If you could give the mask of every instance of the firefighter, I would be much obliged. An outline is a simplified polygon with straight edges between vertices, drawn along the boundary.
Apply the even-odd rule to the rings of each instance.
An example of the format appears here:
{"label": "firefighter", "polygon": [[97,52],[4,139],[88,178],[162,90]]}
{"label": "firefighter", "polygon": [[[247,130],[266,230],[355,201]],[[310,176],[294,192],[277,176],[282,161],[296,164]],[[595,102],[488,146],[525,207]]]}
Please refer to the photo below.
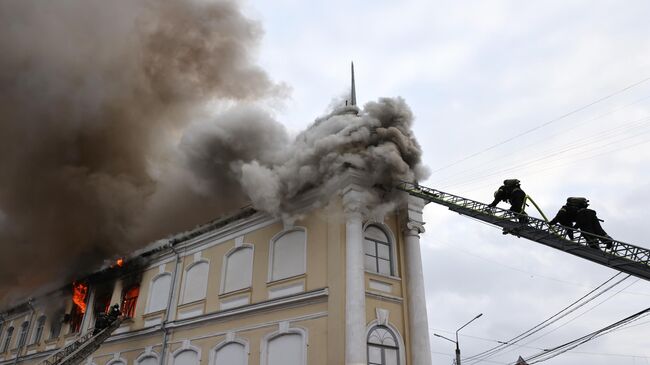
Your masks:
{"label": "firefighter", "polygon": [[101,312],[97,315],[95,322],[94,330],[93,331],[93,335],[95,335],[102,331],[103,329],[107,327],[107,316],[105,313]]}
{"label": "firefighter", "polygon": [[119,317],[120,313],[119,305],[118,304],[114,304],[111,308],[108,314],[108,321],[107,325],[112,323]]}
{"label": "firefighter", "polygon": [[[487,206],[494,208],[500,201],[509,202],[511,206],[509,210],[515,213],[526,215],[525,210],[524,212],[525,206],[526,193],[521,188],[519,179],[507,179],[499,189],[494,194],[494,201]],[[519,222],[524,223],[527,221],[526,217],[520,215]]]}
{"label": "firefighter", "polygon": [[[574,228],[574,224],[576,221],[576,216],[579,210],[588,206],[588,201],[586,198],[576,197],[568,197],[565,205],[561,207],[561,208],[553,219],[549,222],[550,226],[558,223],[562,226],[569,228]],[[573,234],[573,230],[567,229],[565,233],[572,241],[574,237]]]}
{"label": "firefighter", "polygon": [[[613,244],[611,238],[600,225],[600,220],[597,216],[595,211],[586,207],[585,207],[577,211],[576,218],[575,228],[578,228],[583,233],[582,235],[585,239],[590,247],[600,249],[600,243],[606,244],[606,248],[611,248]],[[594,236],[593,235],[605,237],[610,239],[605,239]]]}

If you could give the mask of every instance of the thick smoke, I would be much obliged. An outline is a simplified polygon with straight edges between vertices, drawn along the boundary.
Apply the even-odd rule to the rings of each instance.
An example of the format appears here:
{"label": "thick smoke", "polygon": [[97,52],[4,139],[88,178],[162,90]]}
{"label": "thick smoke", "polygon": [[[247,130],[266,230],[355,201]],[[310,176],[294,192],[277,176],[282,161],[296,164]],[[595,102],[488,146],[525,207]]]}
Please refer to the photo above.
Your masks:
{"label": "thick smoke", "polygon": [[425,174],[420,162],[421,151],[411,131],[413,115],[401,97],[367,103],[362,110],[341,108],[319,119],[293,139],[262,105],[263,100],[282,98],[286,88],[276,84],[252,62],[252,53],[261,35],[260,26],[243,16],[237,6],[231,1],[202,2],[169,0],[114,2],[85,0],[48,2],[0,1],[0,167],[0,305],[35,294],[35,288],[55,287],[95,269],[105,259],[126,254],[153,240],[198,225],[251,202],[255,207],[282,217],[292,217],[289,200],[304,191],[337,183],[350,168],[362,172],[371,187],[366,194],[368,211],[382,213],[395,199],[387,189],[396,179],[421,179]]}
{"label": "thick smoke", "polygon": [[421,150],[411,131],[413,119],[412,112],[401,98],[383,98],[376,102],[367,103],[359,114],[350,113],[350,108],[344,108],[318,120],[297,137],[295,141],[276,155],[286,156],[280,163],[268,163],[256,160],[239,166],[242,185],[256,207],[277,214],[290,214],[287,204],[293,197],[310,188],[337,184],[347,170],[353,169],[364,177],[364,182],[373,188],[367,191],[366,202],[368,213],[376,213],[381,215],[381,211],[391,207],[381,207],[384,202],[393,203],[393,198],[388,191],[396,181],[420,179],[427,173],[420,164]]}
{"label": "thick smoke", "polygon": [[[164,0],[140,1],[105,1],[101,0],[55,1],[3,0],[0,4],[0,192],[0,301],[20,296],[57,277],[67,280],[71,274],[89,269],[105,258],[133,250],[135,244],[171,229],[180,229],[185,220],[154,217],[148,223],[140,221],[150,207],[169,205],[166,216],[186,217],[170,203],[152,203],[151,198],[160,196],[159,178],[176,178],[165,171],[165,165],[173,161],[169,147],[176,144],[188,122],[204,113],[206,104],[215,109],[219,101],[229,102],[254,101],[275,95],[283,89],[273,84],[265,73],[251,61],[252,53],[261,35],[261,27],[242,15],[237,5],[231,1],[203,2]],[[162,186],[171,194],[186,193],[181,208],[195,202],[187,219],[206,219],[241,204],[242,194],[204,204],[191,189],[169,187],[172,183]],[[154,222],[177,221],[167,228]]]}

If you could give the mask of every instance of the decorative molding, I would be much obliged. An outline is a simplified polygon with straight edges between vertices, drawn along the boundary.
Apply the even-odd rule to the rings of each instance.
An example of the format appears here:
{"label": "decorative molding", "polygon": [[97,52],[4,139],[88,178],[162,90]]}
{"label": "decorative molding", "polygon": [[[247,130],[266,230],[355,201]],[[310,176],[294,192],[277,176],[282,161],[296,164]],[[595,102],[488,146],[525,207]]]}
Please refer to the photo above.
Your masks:
{"label": "decorative molding", "polygon": [[375,310],[376,314],[376,318],[377,322],[381,325],[386,326],[388,325],[388,320],[390,312],[386,309],[384,309],[377,307]]}
{"label": "decorative molding", "polygon": [[366,296],[371,297],[375,299],[397,303],[401,304],[402,302],[403,304],[403,298],[383,293],[372,292],[370,291],[366,291]]}
{"label": "decorative molding", "polygon": [[240,236],[235,238],[235,247],[240,247],[244,242],[244,235]]}
{"label": "decorative molding", "polygon": [[392,284],[375,280],[371,279],[369,279],[369,288],[387,293],[392,293]]}

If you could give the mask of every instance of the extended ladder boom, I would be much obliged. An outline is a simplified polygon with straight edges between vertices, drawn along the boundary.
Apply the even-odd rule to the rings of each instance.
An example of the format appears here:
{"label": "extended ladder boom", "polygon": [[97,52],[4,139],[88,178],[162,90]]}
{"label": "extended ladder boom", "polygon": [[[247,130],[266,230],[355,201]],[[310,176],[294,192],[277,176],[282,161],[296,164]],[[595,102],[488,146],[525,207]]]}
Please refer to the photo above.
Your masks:
{"label": "extended ladder boom", "polygon": [[105,340],[109,338],[113,331],[114,331],[119,327],[123,320],[123,318],[118,318],[107,327],[97,334],[90,332],[76,340],[47,359],[43,361],[41,365],[76,365],[80,363],[90,356],[93,352],[97,350]]}
{"label": "extended ladder boom", "polygon": [[[400,182],[396,188],[426,201],[446,206],[453,211],[503,228],[505,232],[543,244],[600,264],[650,281],[650,250],[645,248],[607,238],[601,237],[611,242],[611,247],[604,250],[593,248],[589,246],[586,239],[581,232],[570,228],[550,225],[547,221],[532,217],[522,215],[503,209],[490,207],[486,204],[408,182]],[[573,239],[566,238],[564,233],[570,230],[574,232]],[[520,223],[520,219],[525,217],[524,223]]]}

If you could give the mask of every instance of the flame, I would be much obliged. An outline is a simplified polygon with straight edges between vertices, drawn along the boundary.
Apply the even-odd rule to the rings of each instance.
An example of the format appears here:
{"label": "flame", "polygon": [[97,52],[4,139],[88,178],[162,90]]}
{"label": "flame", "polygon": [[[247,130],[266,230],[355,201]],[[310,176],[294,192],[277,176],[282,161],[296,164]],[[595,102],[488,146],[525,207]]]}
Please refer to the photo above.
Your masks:
{"label": "flame", "polygon": [[123,258],[119,258],[116,260],[116,264],[118,267],[122,267],[124,264],[124,260]]}
{"label": "flame", "polygon": [[85,313],[86,309],[86,305],[85,301],[88,293],[88,287],[86,284],[79,282],[74,282],[73,285],[73,300],[74,304],[79,308],[80,313]]}

